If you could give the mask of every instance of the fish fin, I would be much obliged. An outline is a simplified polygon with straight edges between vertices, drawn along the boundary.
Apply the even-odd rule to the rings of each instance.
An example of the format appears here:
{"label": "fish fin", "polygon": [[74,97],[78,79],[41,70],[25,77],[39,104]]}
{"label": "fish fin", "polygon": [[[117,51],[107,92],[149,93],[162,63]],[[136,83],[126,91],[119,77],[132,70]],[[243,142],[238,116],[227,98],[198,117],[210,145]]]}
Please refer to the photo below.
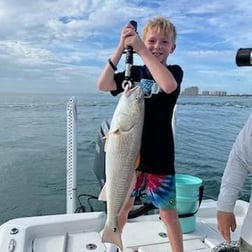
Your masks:
{"label": "fish fin", "polygon": [[101,138],[105,140],[104,147],[104,152],[108,151],[107,150],[107,143],[110,135],[115,134],[116,135],[120,135],[120,129],[118,128],[115,129],[109,132],[103,137]]}
{"label": "fish fin", "polygon": [[114,231],[109,227],[105,226],[104,230],[103,231],[102,238],[102,242],[105,243],[105,242],[112,243],[119,247],[122,252],[123,250],[123,246],[121,237],[121,233],[118,230]]}
{"label": "fish fin", "polygon": [[139,167],[140,163],[140,152],[139,152],[135,161],[135,163],[134,168],[137,169]]}
{"label": "fish fin", "polygon": [[106,183],[105,183],[99,195],[98,200],[103,201],[107,201],[106,187]]}
{"label": "fish fin", "polygon": [[106,139],[112,134],[117,134],[121,131],[120,130],[118,127],[114,129],[110,129],[109,132],[106,133],[102,138],[102,139]]}
{"label": "fish fin", "polygon": [[107,137],[105,137],[104,148],[104,152],[108,151],[107,150]]}
{"label": "fish fin", "polygon": [[119,128],[115,128],[115,129],[109,131],[106,135],[101,138],[106,139],[108,139],[110,135],[116,134],[116,135],[120,134],[120,129]]}
{"label": "fish fin", "polygon": [[114,134],[119,135],[120,134],[120,130],[121,129],[117,128],[115,129],[108,134]]}

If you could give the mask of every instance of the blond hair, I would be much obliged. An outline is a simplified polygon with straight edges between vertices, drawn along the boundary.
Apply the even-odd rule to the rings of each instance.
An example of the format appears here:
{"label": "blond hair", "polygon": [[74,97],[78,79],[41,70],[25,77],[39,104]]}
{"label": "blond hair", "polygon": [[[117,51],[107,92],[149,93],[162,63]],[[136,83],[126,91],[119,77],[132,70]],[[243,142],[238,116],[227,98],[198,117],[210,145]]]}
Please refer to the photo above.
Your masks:
{"label": "blond hair", "polygon": [[176,29],[172,22],[168,19],[163,17],[156,17],[148,21],[148,23],[144,26],[143,31],[143,40],[145,40],[146,36],[147,33],[151,30],[153,30],[155,32],[160,32],[162,33],[169,38],[171,38],[172,41],[175,46],[177,35]]}

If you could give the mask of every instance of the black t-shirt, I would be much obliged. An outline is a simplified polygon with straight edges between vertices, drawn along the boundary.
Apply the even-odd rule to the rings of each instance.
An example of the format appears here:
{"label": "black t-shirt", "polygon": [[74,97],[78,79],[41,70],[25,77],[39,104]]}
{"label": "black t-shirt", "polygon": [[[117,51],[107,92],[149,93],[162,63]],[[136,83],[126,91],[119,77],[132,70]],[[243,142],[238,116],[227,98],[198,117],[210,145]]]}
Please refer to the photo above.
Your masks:
{"label": "black t-shirt", "polygon": [[[174,143],[172,127],[172,120],[173,110],[180,92],[180,87],[183,76],[183,72],[180,66],[176,65],[169,65],[167,67],[177,81],[177,88],[171,94],[167,94],[160,89],[158,93],[154,91],[148,98],[145,98],[145,113],[140,156],[140,164],[137,170],[143,171],[148,173],[173,175],[175,173],[174,162],[175,158]],[[134,82],[150,81],[154,82],[153,78],[146,66],[132,66],[131,71],[131,76]],[[124,90],[122,88],[122,83],[124,79],[124,72],[120,72],[115,74],[114,78],[117,85],[117,90],[111,91],[111,95],[116,95]],[[152,85],[158,87],[158,84]],[[157,88],[152,89],[157,91]]]}

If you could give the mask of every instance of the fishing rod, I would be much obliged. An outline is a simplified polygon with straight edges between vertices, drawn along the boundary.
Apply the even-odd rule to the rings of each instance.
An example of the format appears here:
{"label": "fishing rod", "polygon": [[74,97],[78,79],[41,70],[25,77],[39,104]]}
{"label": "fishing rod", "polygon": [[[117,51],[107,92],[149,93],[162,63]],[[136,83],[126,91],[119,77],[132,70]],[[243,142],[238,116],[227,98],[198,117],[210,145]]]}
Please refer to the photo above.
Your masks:
{"label": "fishing rod", "polygon": [[[131,88],[135,85],[133,85],[133,81],[131,77],[131,68],[133,64],[133,55],[134,51],[132,47],[130,46],[128,46],[125,50],[126,55],[125,64],[125,75],[124,80],[122,84],[123,90],[128,85],[129,88]],[[137,22],[133,20],[132,19],[129,23],[133,26],[136,32],[137,32]]]}
{"label": "fishing rod", "polygon": [[241,48],[237,51],[236,58],[236,62],[237,66],[252,66],[252,48]]}

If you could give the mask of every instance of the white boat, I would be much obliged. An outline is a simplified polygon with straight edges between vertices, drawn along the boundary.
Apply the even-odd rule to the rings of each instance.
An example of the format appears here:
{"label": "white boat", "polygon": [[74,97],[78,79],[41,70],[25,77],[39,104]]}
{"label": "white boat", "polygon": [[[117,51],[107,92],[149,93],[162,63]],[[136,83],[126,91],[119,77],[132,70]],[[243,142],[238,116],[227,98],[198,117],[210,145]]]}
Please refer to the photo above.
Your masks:
{"label": "white boat", "polygon": [[[101,242],[101,235],[106,218],[105,212],[88,212],[86,213],[79,213],[32,217],[19,218],[11,220],[3,224],[0,229],[0,252],[85,252],[93,251],[98,252],[102,252],[106,251],[106,245]],[[124,229],[122,236],[124,247],[124,252],[136,251],[141,252],[161,252],[168,251],[168,240],[166,236],[166,230],[159,218],[158,214],[151,214],[142,216],[129,220]],[[200,208],[196,216],[196,223],[194,232],[183,234],[185,251],[210,252],[224,242],[218,231],[216,225],[216,202],[213,200],[203,200]],[[237,230],[231,235],[235,241],[239,240],[240,230],[249,203],[242,201],[238,201],[235,209],[238,223]],[[228,250],[217,250],[220,251],[230,251]]]}
{"label": "white boat", "polygon": [[[68,121],[71,126],[68,130],[67,171],[67,213],[56,215],[27,217],[10,220],[0,226],[0,252],[96,252],[102,252],[106,251],[106,244],[102,243],[101,237],[106,218],[106,213],[102,211],[98,211],[81,213],[74,213],[76,209],[76,193],[77,189],[76,180],[76,112],[75,102],[72,98],[68,105]],[[247,211],[248,206],[248,202],[240,200],[236,202],[235,212],[237,219],[237,230],[231,235],[235,243],[226,244],[217,229],[216,220],[216,201],[212,199],[205,199],[199,202],[200,207],[193,217],[195,221],[193,224],[192,230],[183,232],[184,247],[185,252],[190,251],[204,252],[217,251],[238,251],[238,242],[243,221]],[[166,230],[157,213],[153,210],[152,213],[129,219],[122,233],[122,237],[124,248],[124,252],[164,252],[170,251],[168,245],[169,241],[166,235]]]}

